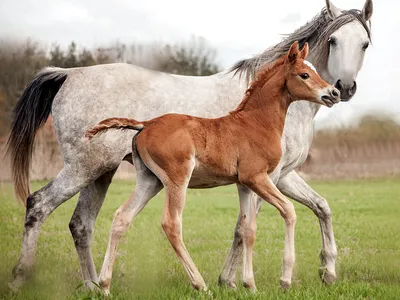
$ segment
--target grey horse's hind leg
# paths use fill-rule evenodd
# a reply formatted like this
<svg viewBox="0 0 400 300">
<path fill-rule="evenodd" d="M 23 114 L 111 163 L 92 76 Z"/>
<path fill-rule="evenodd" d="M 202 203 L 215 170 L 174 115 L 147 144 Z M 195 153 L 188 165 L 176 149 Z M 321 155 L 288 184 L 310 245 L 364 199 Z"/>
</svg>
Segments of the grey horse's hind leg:
<svg viewBox="0 0 400 300">
<path fill-rule="evenodd" d="M 103 204 L 108 188 L 117 169 L 117 168 L 104 174 L 86 187 L 82 189 L 73 215 L 69 224 L 70 231 L 73 237 L 81 268 L 83 278 L 85 285 L 92 289 L 93 286 L 92 282 L 98 282 L 97 274 L 92 255 L 91 244 L 92 237 L 97 216 Z"/>
<path fill-rule="evenodd" d="M 14 289 L 24 283 L 34 264 L 37 243 L 40 227 L 47 218 L 57 207 L 80 191 L 90 181 L 86 178 L 78 177 L 69 166 L 65 166 L 55 179 L 51 181 L 45 186 L 30 195 L 27 200 L 27 204 L 23 238 L 21 251 L 18 264 L 14 267 L 13 272 L 14 282 L 9 286 Z"/>
<path fill-rule="evenodd" d="M 223 269 L 219 277 L 218 281 L 219 285 L 224 285 L 232 289 L 236 289 L 236 283 L 235 285 L 236 277 L 236 273 L 239 265 L 242 259 L 243 245 L 243 236 L 241 228 L 241 223 L 242 217 L 240 213 L 239 214 L 234 233 L 234 239 L 232 243 L 231 248 L 226 259 Z M 253 192 L 250 201 L 256 202 L 259 197 Z M 261 199 L 262 203 L 264 201 Z"/>
<path fill-rule="evenodd" d="M 329 284 L 334 282 L 336 278 L 335 265 L 337 254 L 337 247 L 335 242 L 332 224 L 332 216 L 330 208 L 326 200 L 317 193 L 294 171 L 293 171 L 278 181 L 277 188 L 286 196 L 310 208 L 318 218 L 320 223 L 322 242 L 321 261 L 320 276 L 323 281 Z"/>
</svg>

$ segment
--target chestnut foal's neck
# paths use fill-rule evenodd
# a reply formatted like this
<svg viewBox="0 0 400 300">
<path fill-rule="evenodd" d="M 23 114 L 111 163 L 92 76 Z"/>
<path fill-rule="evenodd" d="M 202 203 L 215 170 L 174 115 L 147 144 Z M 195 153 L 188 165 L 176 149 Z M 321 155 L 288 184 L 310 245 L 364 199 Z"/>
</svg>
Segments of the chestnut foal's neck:
<svg viewBox="0 0 400 300">
<path fill-rule="evenodd" d="M 247 121 L 254 121 L 261 125 L 268 126 L 268 128 L 274 127 L 276 129 L 282 134 L 286 116 L 289 105 L 293 101 L 286 87 L 285 80 L 283 76 L 283 70 L 281 69 L 277 71 L 274 77 L 270 78 L 264 86 L 258 86 L 249 92 L 252 93 L 240 105 L 237 110 L 231 113 L 232 116 L 237 116 L 246 120 Z"/>
</svg>

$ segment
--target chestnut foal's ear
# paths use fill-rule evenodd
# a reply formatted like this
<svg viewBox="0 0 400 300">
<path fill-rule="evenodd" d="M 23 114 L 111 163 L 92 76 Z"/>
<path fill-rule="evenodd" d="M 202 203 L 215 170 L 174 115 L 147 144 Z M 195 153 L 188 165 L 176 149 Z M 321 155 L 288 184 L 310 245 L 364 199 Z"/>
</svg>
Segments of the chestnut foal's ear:
<svg viewBox="0 0 400 300">
<path fill-rule="evenodd" d="M 304 60 L 305 60 L 308 55 L 309 51 L 309 47 L 307 41 L 304 45 L 304 46 L 300 53 L 300 58 Z"/>
<path fill-rule="evenodd" d="M 289 50 L 287 56 L 287 60 L 288 58 L 289 63 L 294 63 L 297 59 L 299 55 L 299 50 L 298 41 L 295 41 L 291 46 Z"/>
<path fill-rule="evenodd" d="M 366 0 L 366 1 L 362 10 L 362 15 L 365 21 L 369 21 L 371 19 L 373 11 L 373 4 L 372 0 Z"/>
</svg>

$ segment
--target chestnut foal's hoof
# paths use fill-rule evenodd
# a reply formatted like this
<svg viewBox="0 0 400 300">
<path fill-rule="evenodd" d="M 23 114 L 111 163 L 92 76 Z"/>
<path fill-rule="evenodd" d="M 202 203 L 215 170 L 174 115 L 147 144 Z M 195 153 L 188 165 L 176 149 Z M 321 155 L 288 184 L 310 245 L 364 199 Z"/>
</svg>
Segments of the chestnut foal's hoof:
<svg viewBox="0 0 400 300">
<path fill-rule="evenodd" d="M 245 284 L 243 286 L 251 293 L 255 294 L 257 291 L 257 290 L 256 286 L 249 286 Z"/>
<path fill-rule="evenodd" d="M 202 291 L 207 292 L 208 290 L 207 286 L 203 284 L 199 283 L 195 283 L 197 284 L 192 284 L 192 286 L 195 290 L 200 291 Z"/>
<path fill-rule="evenodd" d="M 110 280 L 99 280 L 99 283 L 98 283 L 100 287 L 106 296 L 109 296 L 110 294 Z"/>
<path fill-rule="evenodd" d="M 257 290 L 255 284 L 254 279 L 249 279 L 251 280 L 243 281 L 243 286 L 247 289 L 252 293 L 255 293 Z"/>
</svg>

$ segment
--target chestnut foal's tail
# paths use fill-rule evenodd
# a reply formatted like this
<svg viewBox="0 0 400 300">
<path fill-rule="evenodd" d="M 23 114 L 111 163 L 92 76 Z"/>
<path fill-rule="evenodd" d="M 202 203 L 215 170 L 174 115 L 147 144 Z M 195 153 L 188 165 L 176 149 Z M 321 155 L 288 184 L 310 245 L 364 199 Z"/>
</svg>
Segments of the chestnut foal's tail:
<svg viewBox="0 0 400 300">
<path fill-rule="evenodd" d="M 92 138 L 99 133 L 102 133 L 110 129 L 120 129 L 125 130 L 127 129 L 141 131 L 144 127 L 144 122 L 140 122 L 133 119 L 121 118 L 109 118 L 102 121 L 87 131 L 85 136 L 89 138 L 90 139 Z"/>
</svg>

